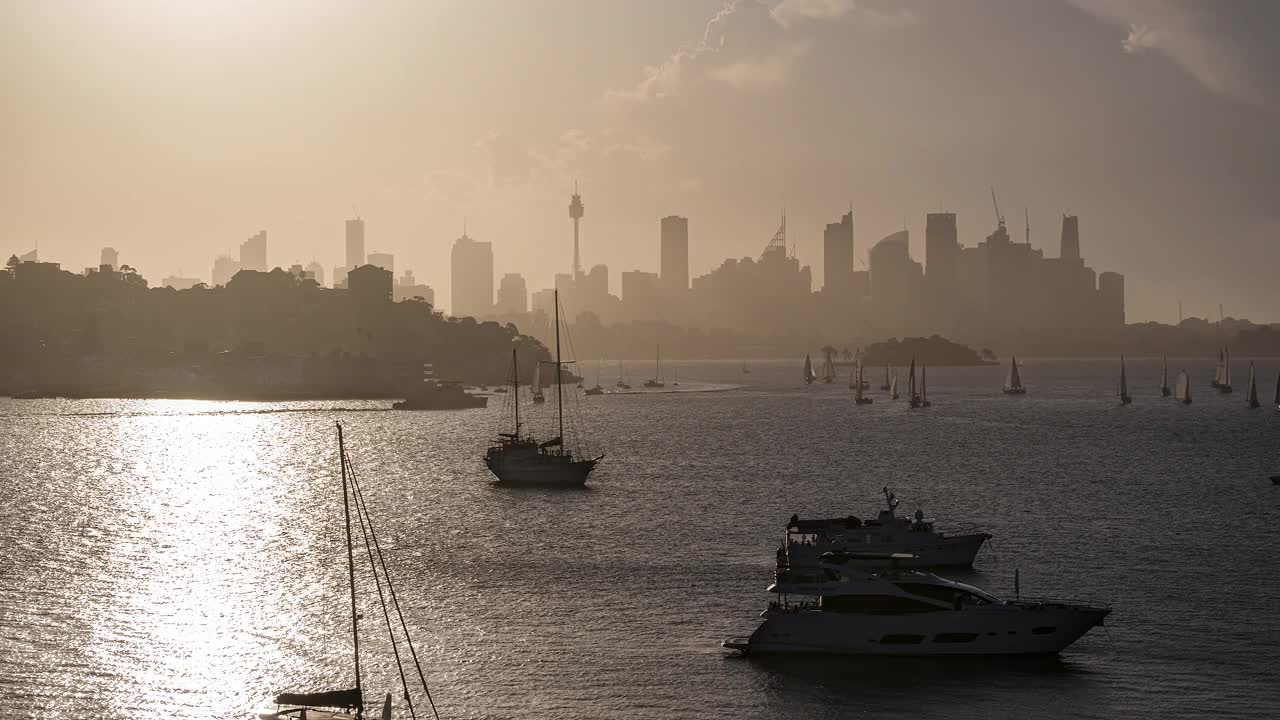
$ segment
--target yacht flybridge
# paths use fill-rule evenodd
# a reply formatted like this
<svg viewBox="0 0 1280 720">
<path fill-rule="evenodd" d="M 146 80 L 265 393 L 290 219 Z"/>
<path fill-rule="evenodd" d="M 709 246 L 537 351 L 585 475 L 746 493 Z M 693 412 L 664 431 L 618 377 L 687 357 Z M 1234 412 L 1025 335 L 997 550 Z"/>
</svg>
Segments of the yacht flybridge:
<svg viewBox="0 0 1280 720">
<path fill-rule="evenodd" d="M 820 567 L 820 556 L 831 551 L 889 554 L 904 552 L 912 555 L 898 563 L 905 567 L 970 567 L 983 544 L 992 535 L 977 530 L 949 533 L 936 530 L 933 520 L 926 519 L 922 510 L 916 510 L 914 520 L 899 516 L 895 512 L 900 501 L 889 488 L 883 488 L 886 506 L 875 519 L 862 520 L 856 517 L 805 520 L 793 515 L 787 526 L 784 544 L 778 551 L 776 575 L 777 581 L 797 584 L 822 582 L 825 576 Z M 852 563 L 872 566 L 885 564 L 885 560 L 873 558 Z"/>
<path fill-rule="evenodd" d="M 819 558 L 824 581 L 818 584 L 778 581 L 768 589 L 779 596 L 762 614 L 764 621 L 749 637 L 726 640 L 721 646 L 746 654 L 813 653 L 853 655 L 994 655 L 1055 654 L 1104 621 L 1111 609 L 1103 605 L 1046 599 L 1002 599 L 979 588 L 923 572 L 896 567 L 915 558 L 911 553 L 859 553 L 829 552 Z M 857 562 L 892 563 L 889 569 L 872 570 L 856 567 Z M 812 598 L 794 602 L 788 595 Z"/>
</svg>

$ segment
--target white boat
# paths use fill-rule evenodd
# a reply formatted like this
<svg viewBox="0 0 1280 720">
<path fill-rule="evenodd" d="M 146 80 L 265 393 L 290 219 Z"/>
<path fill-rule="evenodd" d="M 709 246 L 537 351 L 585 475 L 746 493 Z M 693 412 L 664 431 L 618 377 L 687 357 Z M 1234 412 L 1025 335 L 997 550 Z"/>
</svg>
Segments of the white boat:
<svg viewBox="0 0 1280 720">
<path fill-rule="evenodd" d="M 900 397 L 898 390 L 898 378 L 895 370 L 894 374 L 891 381 L 889 390 L 891 395 L 891 399 L 896 400 Z"/>
<path fill-rule="evenodd" d="M 1026 389 L 1023 385 L 1021 380 L 1016 356 L 1011 356 L 1011 363 L 1009 372 L 1003 390 L 1004 394 L 1026 394 Z"/>
<path fill-rule="evenodd" d="M 1254 365 L 1251 361 L 1249 371 L 1249 382 L 1247 394 L 1247 406 L 1252 409 L 1260 408 L 1260 403 L 1258 397 L 1255 373 Z"/>
<path fill-rule="evenodd" d="M 1167 357 L 1162 355 L 1161 385 L 1160 388 L 1162 397 L 1169 397 L 1173 394 L 1168 382 Z"/>
<path fill-rule="evenodd" d="M 854 516 L 840 518 L 805 520 L 793 515 L 788 524 L 785 542 L 777 554 L 776 581 L 796 584 L 822 582 L 825 575 L 819 564 L 822 554 L 833 551 L 888 554 L 897 553 L 911 553 L 913 557 L 900 561 L 901 566 L 916 568 L 971 567 L 984 542 L 991 538 L 991 534 L 974 529 L 947 532 L 936 529 L 934 520 L 926 519 L 922 510 L 917 509 L 914 519 L 898 516 L 895 511 L 900 501 L 889 488 L 883 488 L 886 505 L 875 519 L 862 520 Z M 885 567 L 885 560 L 852 561 L 868 567 Z"/>
<path fill-rule="evenodd" d="M 813 369 L 810 356 L 806 354 L 803 372 L 804 378 L 804 383 L 807 385 L 812 384 L 817 377 Z"/>
<path fill-rule="evenodd" d="M 1018 655 L 1059 653 L 1094 627 L 1103 624 L 1111 609 L 1101 604 L 1045 599 L 1003 599 L 976 587 L 920 571 L 897 568 L 874 570 L 852 566 L 855 561 L 883 558 L 896 563 L 911 559 L 911 554 L 826 553 L 821 564 L 827 578 L 820 587 L 779 582 L 768 588 L 780 597 L 763 612 L 764 621 L 749 637 L 726 640 L 721 646 L 746 654 L 931 655 Z M 798 595 L 816 598 L 794 602 L 788 597 Z"/>
<path fill-rule="evenodd" d="M 1229 359 L 1229 348 L 1223 348 L 1222 379 L 1217 388 L 1222 393 L 1229 393 L 1233 392 L 1233 388 L 1231 382 Z"/>
<path fill-rule="evenodd" d="M 570 449 L 566 443 L 563 396 L 564 383 L 556 383 L 556 409 L 557 435 L 549 440 L 539 441 L 531 435 L 523 432 L 519 412 L 519 379 L 516 351 L 512 350 L 512 391 L 514 415 L 514 432 L 500 433 L 483 458 L 486 465 L 500 484 L 518 486 L 578 487 L 584 485 L 589 475 L 604 455 L 588 458 Z M 558 290 L 555 294 L 556 359 L 553 363 L 559 372 L 567 363 L 561 359 Z M 581 422 L 574 424 L 581 428 Z"/>
<path fill-rule="evenodd" d="M 1189 378 L 1186 371 L 1182 370 L 1179 375 L 1174 397 L 1179 402 L 1187 406 L 1192 403 Z"/>
<path fill-rule="evenodd" d="M 1132 399 L 1128 392 L 1124 358 L 1122 353 L 1120 360 L 1121 365 L 1119 383 L 1118 394 L 1121 405 L 1127 405 L 1131 403 Z"/>
<path fill-rule="evenodd" d="M 357 611 L 356 557 L 368 556 L 370 563 L 375 569 L 372 574 L 386 628 L 393 647 L 403 641 L 403 651 L 397 647 L 394 657 L 401 681 L 401 691 L 410 717 L 415 716 L 413 697 L 410 692 L 410 679 L 415 673 L 404 665 L 412 658 L 427 706 L 432 714 L 436 712 L 384 555 L 381 550 L 366 500 L 345 446 L 342 425 L 338 424 L 337 429 L 342 485 L 348 571 L 347 575 L 350 598 L 354 688 L 336 690 L 277 693 L 274 698 L 276 710 L 257 714 L 258 720 L 360 720 L 374 716 L 366 713 L 361 665 L 360 638 L 360 621 L 364 616 Z M 391 694 L 387 693 L 381 707 L 380 717 L 384 720 L 392 718 Z M 364 547 L 357 549 L 352 532 L 352 515 L 360 526 Z M 372 621 L 378 626 L 383 626 L 382 621 Z M 379 662 L 379 670 L 385 667 Z"/>
<path fill-rule="evenodd" d="M 1217 388 L 1220 387 L 1223 381 L 1225 365 L 1223 348 L 1218 349 L 1219 358 L 1215 368 L 1213 380 L 1211 382 L 1211 387 Z"/>
</svg>

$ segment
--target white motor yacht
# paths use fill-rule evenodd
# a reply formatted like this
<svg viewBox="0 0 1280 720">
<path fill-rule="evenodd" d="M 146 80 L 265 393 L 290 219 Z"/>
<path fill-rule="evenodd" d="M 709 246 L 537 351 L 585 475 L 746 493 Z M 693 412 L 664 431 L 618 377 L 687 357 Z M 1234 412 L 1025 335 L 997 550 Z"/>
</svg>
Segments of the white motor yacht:
<svg viewBox="0 0 1280 720">
<path fill-rule="evenodd" d="M 761 614 L 765 621 L 749 637 L 726 640 L 721 646 L 746 654 L 809 653 L 855 655 L 1001 655 L 1058 653 L 1103 621 L 1110 611 L 1109 607 L 1061 600 L 1025 599 L 1005 600 L 975 587 L 924 572 L 893 567 L 882 571 L 853 567 L 850 561 L 871 559 L 864 553 L 829 553 L 823 556 L 824 584 L 777 582 L 768 589 L 780 596 Z M 894 561 L 911 559 L 907 553 L 876 558 Z M 798 603 L 788 600 L 789 595 L 809 596 Z"/>
<path fill-rule="evenodd" d="M 788 524 L 785 542 L 778 552 L 777 575 L 779 580 L 798 581 L 822 576 L 819 559 L 826 552 L 841 551 L 873 554 L 866 558 L 854 560 L 854 564 L 866 567 L 883 567 L 886 562 L 875 558 L 894 553 L 909 553 L 911 557 L 896 561 L 900 566 L 919 568 L 970 567 L 983 544 L 992 535 L 976 530 L 945 532 L 936 529 L 933 520 L 925 518 L 923 510 L 917 510 L 913 519 L 898 516 L 895 511 L 900 501 L 888 487 L 882 489 L 887 507 L 880 511 L 877 518 L 864 521 L 856 517 L 806 520 L 793 516 Z"/>
</svg>

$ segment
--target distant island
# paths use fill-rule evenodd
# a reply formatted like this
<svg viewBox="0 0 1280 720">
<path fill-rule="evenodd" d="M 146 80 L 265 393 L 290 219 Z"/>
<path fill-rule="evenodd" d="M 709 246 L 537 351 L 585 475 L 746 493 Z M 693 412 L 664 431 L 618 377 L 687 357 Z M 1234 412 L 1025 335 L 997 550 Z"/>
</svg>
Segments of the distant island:
<svg viewBox="0 0 1280 720">
<path fill-rule="evenodd" d="M 886 341 L 872 344 L 866 348 L 863 359 L 865 365 L 876 366 L 886 365 L 903 366 L 910 364 L 913 359 L 918 363 L 939 367 L 976 366 L 996 364 L 996 357 L 988 350 L 980 353 L 965 345 L 954 342 L 935 334 L 927 338 L 922 337 L 892 338 Z"/>
</svg>

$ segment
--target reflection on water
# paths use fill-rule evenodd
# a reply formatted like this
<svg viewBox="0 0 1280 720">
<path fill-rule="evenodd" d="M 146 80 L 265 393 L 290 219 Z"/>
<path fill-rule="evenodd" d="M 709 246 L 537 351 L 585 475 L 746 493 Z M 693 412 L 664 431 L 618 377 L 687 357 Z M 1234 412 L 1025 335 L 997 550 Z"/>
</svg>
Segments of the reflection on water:
<svg viewBox="0 0 1280 720">
<path fill-rule="evenodd" d="M 1280 703 L 1280 593 L 1271 556 L 1280 492 L 1266 477 L 1280 470 L 1280 412 L 1243 410 L 1241 397 L 1202 394 L 1190 408 L 1156 398 L 1157 360 L 1129 362 L 1135 405 L 1119 409 L 1111 396 L 1115 362 L 1027 362 L 1025 399 L 1000 394 L 1003 368 L 939 369 L 930 372 L 932 409 L 918 413 L 885 401 L 854 409 L 843 386 L 800 387 L 797 364 L 754 363 L 749 377 L 734 363 L 681 365 L 682 386 L 743 384 L 727 392 L 605 396 L 579 399 L 591 445 L 608 454 L 585 492 L 495 488 L 479 461 L 490 435 L 510 423 L 501 408 L 445 413 L 385 413 L 385 402 L 227 403 L 197 401 L 0 401 L 0 659 L 3 717 L 246 718 L 282 690 L 349 686 L 351 680 L 340 491 L 332 422 L 341 419 L 429 679 L 444 717 L 1029 717 L 1033 716 L 1154 717 L 1243 714 Z M 940 522 L 981 525 L 996 537 L 965 581 L 1008 595 L 1016 567 L 1026 594 L 1098 597 L 1114 603 L 1106 632 L 1093 631 L 1059 659 L 999 661 L 795 658 L 727 659 L 717 643 L 756 626 L 785 519 L 791 515 L 872 515 L 884 484 Z M 361 594 L 369 701 L 398 686 L 371 584 Z"/>
</svg>

